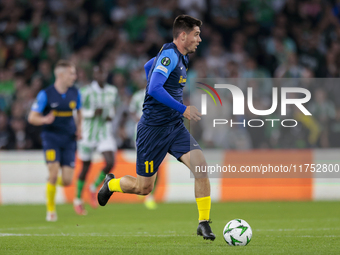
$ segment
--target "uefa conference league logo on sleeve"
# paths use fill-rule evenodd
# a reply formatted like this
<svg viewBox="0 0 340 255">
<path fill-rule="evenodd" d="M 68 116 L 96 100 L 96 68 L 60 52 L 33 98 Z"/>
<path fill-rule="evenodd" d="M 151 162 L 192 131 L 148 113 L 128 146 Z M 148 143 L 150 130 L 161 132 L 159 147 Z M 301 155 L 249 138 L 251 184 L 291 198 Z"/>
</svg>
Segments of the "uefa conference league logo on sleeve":
<svg viewBox="0 0 340 255">
<path fill-rule="evenodd" d="M 233 115 L 245 115 L 245 111 L 244 107 L 245 97 L 241 89 L 235 85 L 227 84 L 215 84 L 214 87 L 201 82 L 196 82 L 206 88 L 196 87 L 199 89 L 207 93 L 201 95 L 201 112 L 203 116 L 207 114 L 207 94 L 211 97 L 214 102 L 215 106 L 218 106 L 213 95 L 209 90 L 211 90 L 217 97 L 222 107 L 223 105 L 220 96 L 215 89 L 228 89 L 231 93 L 233 99 L 232 112 Z M 304 88 L 290 87 L 281 87 L 281 116 L 287 116 L 287 105 L 294 105 L 305 115 L 312 115 L 303 104 L 307 103 L 311 99 L 311 95 L 310 91 Z M 220 125 L 229 125 L 232 127 L 238 125 L 253 127 L 261 127 L 268 123 L 273 127 L 275 122 L 280 122 L 281 126 L 286 128 L 298 126 L 298 121 L 294 119 L 252 119 L 235 122 L 235 121 L 222 118 L 220 119 L 213 119 L 213 127 Z M 275 112 L 278 105 L 278 87 L 272 87 L 272 104 L 269 110 L 261 110 L 255 109 L 253 102 L 253 87 L 247 87 L 247 105 L 250 112 L 258 116 L 266 116 Z M 299 93 L 305 96 L 302 98 L 287 98 L 288 93 Z"/>
<path fill-rule="evenodd" d="M 168 69 L 165 67 L 168 67 L 170 65 L 171 61 L 169 57 L 163 57 L 161 60 L 161 64 L 163 65 L 159 65 L 155 68 L 158 69 L 166 73 L 166 74 L 168 73 Z"/>
</svg>

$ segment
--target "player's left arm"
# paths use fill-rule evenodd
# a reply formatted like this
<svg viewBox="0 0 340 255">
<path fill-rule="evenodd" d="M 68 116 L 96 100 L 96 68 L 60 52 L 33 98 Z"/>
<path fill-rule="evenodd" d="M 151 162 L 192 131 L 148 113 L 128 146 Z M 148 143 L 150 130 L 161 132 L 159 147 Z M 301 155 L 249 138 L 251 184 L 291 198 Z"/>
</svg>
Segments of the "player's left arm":
<svg viewBox="0 0 340 255">
<path fill-rule="evenodd" d="M 149 85 L 149 89 L 148 93 L 158 101 L 179 112 L 187 119 L 196 121 L 200 120 L 201 114 L 195 106 L 186 106 L 182 104 L 173 98 L 163 87 L 170 74 L 176 66 L 178 61 L 178 57 L 177 56 L 172 49 L 170 50 L 166 50 L 162 52 L 158 59 L 154 69 L 151 75 Z"/>
<path fill-rule="evenodd" d="M 78 90 L 77 104 L 76 108 L 77 112 L 76 123 L 76 134 L 77 140 L 83 139 L 82 138 L 82 109 L 81 95 L 79 91 Z"/>
<path fill-rule="evenodd" d="M 111 89 L 113 90 L 111 91 L 113 96 L 112 96 L 111 100 L 113 101 L 110 104 L 110 108 L 108 110 L 108 114 L 105 120 L 106 121 L 112 121 L 114 117 L 115 113 L 115 107 L 114 107 L 116 103 L 118 96 L 118 92 L 116 88 L 112 86 Z"/>
<path fill-rule="evenodd" d="M 178 62 L 178 57 L 173 49 L 167 49 L 162 52 L 158 58 L 153 71 L 150 75 L 149 79 L 150 79 L 148 91 L 148 94 L 154 98 L 158 101 L 175 110 L 182 114 L 186 111 L 186 106 L 176 100 L 165 90 L 164 85 L 170 74 L 175 68 Z"/>
</svg>

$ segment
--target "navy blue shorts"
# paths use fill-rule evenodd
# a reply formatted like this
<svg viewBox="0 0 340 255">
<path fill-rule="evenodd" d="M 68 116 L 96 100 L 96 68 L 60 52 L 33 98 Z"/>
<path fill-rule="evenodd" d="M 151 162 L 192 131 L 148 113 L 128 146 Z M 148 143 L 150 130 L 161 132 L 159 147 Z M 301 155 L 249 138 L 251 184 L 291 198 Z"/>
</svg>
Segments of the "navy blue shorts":
<svg viewBox="0 0 340 255">
<path fill-rule="evenodd" d="M 75 155 L 77 147 L 75 136 L 69 137 L 71 136 L 59 135 L 51 133 L 42 133 L 41 136 L 42 140 L 42 144 L 44 152 L 45 158 L 46 163 L 59 162 L 61 166 L 67 166 L 74 167 L 75 163 Z"/>
<path fill-rule="evenodd" d="M 190 148 L 201 149 L 197 142 L 191 135 L 182 122 L 177 123 L 179 124 L 169 126 L 161 127 L 149 126 L 139 123 L 137 127 L 137 137 L 136 141 L 137 153 L 137 174 L 139 175 L 148 177 L 154 175 L 158 170 L 159 166 L 168 152 L 180 161 L 180 157 L 192 149 Z"/>
</svg>

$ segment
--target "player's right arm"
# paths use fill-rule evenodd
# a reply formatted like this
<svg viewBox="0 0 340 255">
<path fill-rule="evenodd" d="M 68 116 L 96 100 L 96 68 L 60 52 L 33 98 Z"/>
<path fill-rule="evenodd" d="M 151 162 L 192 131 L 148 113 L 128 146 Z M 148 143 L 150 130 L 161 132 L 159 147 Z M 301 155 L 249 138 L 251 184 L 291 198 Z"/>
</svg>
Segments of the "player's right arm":
<svg viewBox="0 0 340 255">
<path fill-rule="evenodd" d="M 42 114 L 46 106 L 47 102 L 47 96 L 45 91 L 40 91 L 37 96 L 35 103 L 32 105 L 31 110 L 28 117 L 28 121 L 30 124 L 38 126 L 46 124 L 50 124 L 54 122 L 55 117 L 52 110 L 48 115 L 44 116 Z"/>
<path fill-rule="evenodd" d="M 148 80 L 148 76 L 150 71 L 155 59 L 155 57 L 151 59 L 144 65 L 144 67 L 146 76 L 146 80 Z"/>
<path fill-rule="evenodd" d="M 201 117 L 202 115 L 195 106 L 187 106 L 187 107 L 184 113 L 183 112 L 183 116 L 189 120 L 191 120 L 191 119 L 195 121 L 201 120 Z"/>
</svg>

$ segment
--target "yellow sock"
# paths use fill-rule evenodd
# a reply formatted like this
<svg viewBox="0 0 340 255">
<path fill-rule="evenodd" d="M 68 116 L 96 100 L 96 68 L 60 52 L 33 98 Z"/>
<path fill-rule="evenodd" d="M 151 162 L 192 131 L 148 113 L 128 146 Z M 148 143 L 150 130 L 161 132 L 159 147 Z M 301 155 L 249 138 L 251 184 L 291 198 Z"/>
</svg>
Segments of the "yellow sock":
<svg viewBox="0 0 340 255">
<path fill-rule="evenodd" d="M 123 193 L 123 192 L 120 186 L 120 180 L 121 178 L 117 179 L 113 179 L 109 181 L 108 186 L 110 191 L 119 192 Z"/>
<path fill-rule="evenodd" d="M 47 211 L 52 212 L 56 211 L 55 200 L 56 189 L 56 185 L 50 184 L 52 183 L 47 182 L 46 195 L 47 200 L 46 204 L 47 208 Z"/>
<path fill-rule="evenodd" d="M 64 186 L 64 184 L 61 176 L 59 175 L 57 179 L 56 185 L 63 186 Z"/>
<path fill-rule="evenodd" d="M 211 201 L 211 197 L 209 195 L 208 197 L 196 198 L 197 205 L 199 213 L 199 221 L 209 220 L 210 218 Z"/>
</svg>

